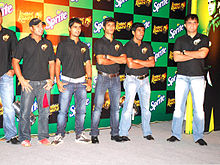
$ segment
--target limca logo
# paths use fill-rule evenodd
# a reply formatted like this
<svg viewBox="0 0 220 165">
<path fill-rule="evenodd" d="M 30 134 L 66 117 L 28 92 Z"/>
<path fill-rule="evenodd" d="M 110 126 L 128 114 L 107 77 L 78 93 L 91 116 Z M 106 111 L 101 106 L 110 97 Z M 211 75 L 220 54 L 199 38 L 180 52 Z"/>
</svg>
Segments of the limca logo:
<svg viewBox="0 0 220 165">
<path fill-rule="evenodd" d="M 146 5 L 148 8 L 152 2 L 152 0 L 136 0 L 135 6 L 140 7 L 144 5 Z"/>
<path fill-rule="evenodd" d="M 167 33 L 169 25 L 168 27 L 168 24 L 163 26 L 158 26 L 154 25 L 153 34 L 157 35 L 159 33 L 165 33 L 163 34 Z"/>
<path fill-rule="evenodd" d="M 186 2 L 178 3 L 172 2 L 171 9 L 174 13 L 176 10 L 179 10 L 183 11 L 184 10 L 186 6 Z"/>
<path fill-rule="evenodd" d="M 151 82 L 154 84 L 155 84 L 159 81 L 164 82 L 167 76 L 167 75 L 165 72 L 164 74 L 154 75 L 153 73 Z"/>
<path fill-rule="evenodd" d="M 169 107 L 173 107 L 171 106 L 175 104 L 175 98 L 170 99 L 172 98 L 168 98 L 167 106 Z"/>
<path fill-rule="evenodd" d="M 133 21 L 125 22 L 118 22 L 117 20 L 116 25 L 116 29 L 119 33 L 120 31 L 125 29 L 125 30 L 129 31 L 133 23 Z"/>
</svg>

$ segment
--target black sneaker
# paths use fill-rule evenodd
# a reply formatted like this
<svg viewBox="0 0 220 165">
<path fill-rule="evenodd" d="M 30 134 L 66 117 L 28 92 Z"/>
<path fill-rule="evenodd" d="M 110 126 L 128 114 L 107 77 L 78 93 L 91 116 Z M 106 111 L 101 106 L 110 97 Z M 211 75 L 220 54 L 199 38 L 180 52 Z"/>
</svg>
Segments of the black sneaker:
<svg viewBox="0 0 220 165">
<path fill-rule="evenodd" d="M 99 143 L 98 137 L 96 136 L 92 136 L 91 139 L 92 143 L 94 144 Z"/>
<path fill-rule="evenodd" d="M 153 136 L 152 135 L 148 135 L 143 137 L 146 138 L 148 140 L 154 140 Z"/>
<path fill-rule="evenodd" d="M 130 141 L 130 139 L 126 136 L 122 136 L 121 139 L 122 137 L 122 141 Z"/>
<path fill-rule="evenodd" d="M 118 135 L 114 136 L 111 136 L 111 140 L 113 140 L 117 142 L 122 142 L 122 137 L 121 137 Z"/>
<path fill-rule="evenodd" d="M 171 136 L 171 137 L 166 140 L 170 142 L 181 141 L 174 136 Z"/>
<path fill-rule="evenodd" d="M 16 144 L 20 144 L 20 142 L 17 137 L 12 137 L 10 140 L 6 141 L 7 143 Z"/>
<path fill-rule="evenodd" d="M 197 140 L 195 143 L 199 143 L 199 145 L 203 146 L 208 144 L 202 139 Z"/>
</svg>

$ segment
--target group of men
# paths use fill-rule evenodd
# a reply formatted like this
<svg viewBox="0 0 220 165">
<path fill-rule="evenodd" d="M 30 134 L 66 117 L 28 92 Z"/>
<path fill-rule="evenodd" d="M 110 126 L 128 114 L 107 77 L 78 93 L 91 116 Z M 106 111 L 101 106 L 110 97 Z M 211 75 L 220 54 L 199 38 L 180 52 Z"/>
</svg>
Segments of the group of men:
<svg viewBox="0 0 220 165">
<path fill-rule="evenodd" d="M 15 34 L 11 31 L 2 27 L 2 13 L 0 12 L 0 87 L 0 95 L 2 99 L 4 111 L 4 125 L 5 137 L 8 143 L 19 144 L 26 147 L 31 146 L 31 136 L 30 119 L 31 107 L 35 98 L 37 99 L 39 115 L 38 124 L 38 142 L 45 145 L 62 143 L 64 138 L 68 111 L 72 97 L 74 94 L 76 112 L 75 119 L 75 129 L 76 137 L 74 141 L 84 143 L 99 143 L 98 135 L 100 134 L 98 128 L 106 91 L 108 90 L 110 98 L 110 112 L 111 140 L 118 142 L 130 141 L 128 134 L 131 124 L 131 118 L 134 100 L 137 92 L 140 101 L 143 137 L 149 140 L 154 140 L 150 127 L 151 112 L 149 110 L 150 95 L 149 68 L 155 66 L 155 61 L 152 48 L 149 43 L 142 41 L 144 36 L 145 28 L 142 23 L 134 23 L 131 28 L 133 38 L 123 46 L 121 42 L 115 40 L 113 36 L 116 28 L 116 22 L 114 18 L 106 18 L 103 22 L 104 36 L 96 41 L 94 45 L 94 53 L 96 57 L 96 66 L 98 71 L 98 75 L 95 89 L 94 108 L 92 112 L 90 139 L 87 138 L 84 133 L 84 123 L 86 112 L 86 107 L 87 91 L 90 91 L 92 87 L 92 69 L 90 59 L 89 47 L 79 39 L 82 27 L 82 22 L 77 18 L 70 18 L 68 27 L 70 34 L 68 38 L 58 44 L 56 56 L 54 54 L 52 43 L 42 36 L 44 31 L 43 26 L 43 22 L 37 18 L 32 19 L 29 24 L 31 34 L 17 42 Z M 206 36 L 197 33 L 198 23 L 198 16 L 191 14 L 185 18 L 185 25 L 187 34 L 177 39 L 174 48 L 174 58 L 178 65 L 178 69 L 176 85 L 176 102 L 172 130 L 172 137 L 166 140 L 172 142 L 181 140 L 182 123 L 185 109 L 185 103 L 189 89 L 192 93 L 194 106 L 194 125 L 193 130 L 194 140 L 201 145 L 207 145 L 203 139 L 204 121 L 203 103 L 205 82 L 204 77 L 204 59 L 208 52 L 208 40 Z M 57 133 L 52 143 L 48 140 L 49 136 L 48 122 L 50 101 L 50 91 L 53 87 L 54 75 L 56 76 L 56 82 L 60 93 L 59 98 L 60 109 L 57 119 Z M 21 102 L 18 132 L 18 139 L 15 124 L 15 115 L 12 105 L 14 96 L 13 93 L 13 79 L 14 71 L 22 87 L 21 96 Z M 125 99 L 119 123 L 119 104 L 121 92 L 121 84 L 119 74 L 120 64 L 126 64 L 125 72 L 126 76 L 124 83 L 125 95 Z M 23 58 L 22 73 L 19 63 Z M 60 77 L 61 66 L 62 64 L 62 74 Z"/>
</svg>

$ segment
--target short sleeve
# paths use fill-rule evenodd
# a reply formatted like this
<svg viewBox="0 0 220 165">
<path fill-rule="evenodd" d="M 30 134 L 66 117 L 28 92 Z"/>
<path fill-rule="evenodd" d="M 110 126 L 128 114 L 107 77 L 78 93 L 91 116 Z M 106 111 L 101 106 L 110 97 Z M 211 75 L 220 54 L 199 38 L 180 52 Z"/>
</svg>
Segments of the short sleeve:
<svg viewBox="0 0 220 165">
<path fill-rule="evenodd" d="M 177 38 L 176 42 L 175 42 L 173 51 L 182 51 L 180 39 L 178 38 Z"/>
<path fill-rule="evenodd" d="M 62 42 L 61 41 L 58 45 L 56 53 L 56 58 L 58 58 L 62 63 L 62 58 L 63 60 L 62 56 L 63 50 L 62 52 L 63 46 Z"/>
<path fill-rule="evenodd" d="M 23 58 L 24 52 L 24 40 L 20 40 L 18 43 L 17 47 L 16 48 L 15 53 L 12 54 L 12 57 L 20 60 Z"/>
<path fill-rule="evenodd" d="M 86 52 L 85 50 L 84 54 L 83 58 L 84 56 L 84 62 L 88 61 L 89 59 L 90 61 L 90 52 L 88 46 L 84 47 L 86 48 Z"/>
<path fill-rule="evenodd" d="M 124 47 L 124 51 L 128 59 L 129 58 L 133 58 L 132 55 L 131 51 L 129 51 L 130 44 L 128 42 Z"/>
<path fill-rule="evenodd" d="M 49 61 L 51 61 L 55 60 L 55 56 L 52 43 L 51 42 L 50 40 L 49 42 L 49 46 L 47 52 L 48 58 L 49 56 Z"/>
<path fill-rule="evenodd" d="M 207 36 L 204 36 L 201 43 L 201 49 L 202 47 L 209 48 L 209 40 Z"/>
<path fill-rule="evenodd" d="M 150 43 L 148 49 L 149 53 L 149 57 L 154 57 L 152 45 L 151 47 Z"/>
<path fill-rule="evenodd" d="M 94 45 L 94 51 L 95 55 L 99 55 L 104 53 L 103 52 L 102 43 L 98 41 L 96 41 Z"/>
</svg>

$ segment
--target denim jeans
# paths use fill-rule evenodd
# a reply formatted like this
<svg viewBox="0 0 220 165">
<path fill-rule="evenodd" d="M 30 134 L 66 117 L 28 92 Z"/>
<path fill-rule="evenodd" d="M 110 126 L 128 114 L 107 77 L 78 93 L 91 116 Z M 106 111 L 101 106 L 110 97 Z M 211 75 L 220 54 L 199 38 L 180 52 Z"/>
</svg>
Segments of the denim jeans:
<svg viewBox="0 0 220 165">
<path fill-rule="evenodd" d="M 64 92 L 60 92 L 59 98 L 59 102 L 60 108 L 57 120 L 57 134 L 61 134 L 64 138 L 66 125 L 67 119 L 67 117 L 72 96 L 74 93 L 75 105 L 76 110 L 75 121 L 75 129 L 76 135 L 80 135 L 84 129 L 84 124 L 86 112 L 86 103 L 87 97 L 86 86 L 82 84 L 86 83 L 85 82 L 81 83 L 71 83 L 67 81 L 64 80 L 61 82 L 65 83 L 69 83 L 63 87 L 67 89 Z"/>
<path fill-rule="evenodd" d="M 203 138 L 204 126 L 204 113 L 203 109 L 204 95 L 205 87 L 206 83 L 204 77 L 205 76 L 191 76 L 177 75 L 175 90 L 175 110 L 173 115 L 172 128 L 172 135 L 174 136 L 180 140 L 181 138 L 182 129 L 182 125 L 185 113 L 187 96 L 188 96 L 189 90 L 191 91 L 193 104 L 193 133 L 194 141 L 196 141 L 199 139 Z"/>
<path fill-rule="evenodd" d="M 108 88 L 110 100 L 110 119 L 111 133 L 110 131 L 111 136 L 115 136 L 119 134 L 119 104 L 121 92 L 121 88 L 120 77 L 115 77 L 109 78 L 108 76 L 104 76 L 100 74 L 98 74 L 98 76 L 95 90 L 95 94 L 94 103 L 95 107 L 93 112 L 92 115 L 91 127 L 91 131 L 90 135 L 93 136 L 97 136 L 99 135 L 99 131 L 98 128 L 103 105 L 104 101 L 105 94 Z"/>
<path fill-rule="evenodd" d="M 150 127 L 151 112 L 149 110 L 149 106 L 151 89 L 150 88 L 149 77 L 147 77 L 144 79 L 143 80 L 137 79 L 137 76 L 129 75 L 127 75 L 125 81 L 124 80 L 125 96 L 125 100 L 122 111 L 120 125 L 119 130 L 120 128 L 119 135 L 122 136 L 128 136 L 128 132 L 131 126 L 131 118 L 133 107 L 134 100 L 137 92 L 139 97 L 140 102 L 141 112 L 142 128 L 143 134 L 144 136 L 151 135 L 152 133 Z"/>
<path fill-rule="evenodd" d="M 13 77 L 9 76 L 6 74 L 4 74 L 4 75 L 0 77 L 0 96 L 2 101 L 4 113 L 3 111 L 3 127 L 5 134 L 5 136 L 6 140 L 10 140 L 13 137 L 17 135 L 17 130 L 15 124 L 15 111 L 12 105 L 14 98 L 14 92 Z"/>
<path fill-rule="evenodd" d="M 20 110 L 19 129 L 19 139 L 21 142 L 25 140 L 31 140 L 31 132 L 30 115 L 32 106 L 36 96 L 38 107 L 39 116 L 38 121 L 38 139 L 41 140 L 47 138 L 49 138 L 48 120 L 49 116 L 49 107 L 50 106 L 45 107 L 43 105 L 44 96 L 48 100 L 48 104 L 50 105 L 50 91 L 47 90 L 43 88 L 46 84 L 46 80 L 42 80 L 44 81 L 31 81 L 28 83 L 32 86 L 33 90 L 30 91 L 32 92 L 26 92 L 25 90 L 21 92 L 21 105 Z"/>
</svg>

